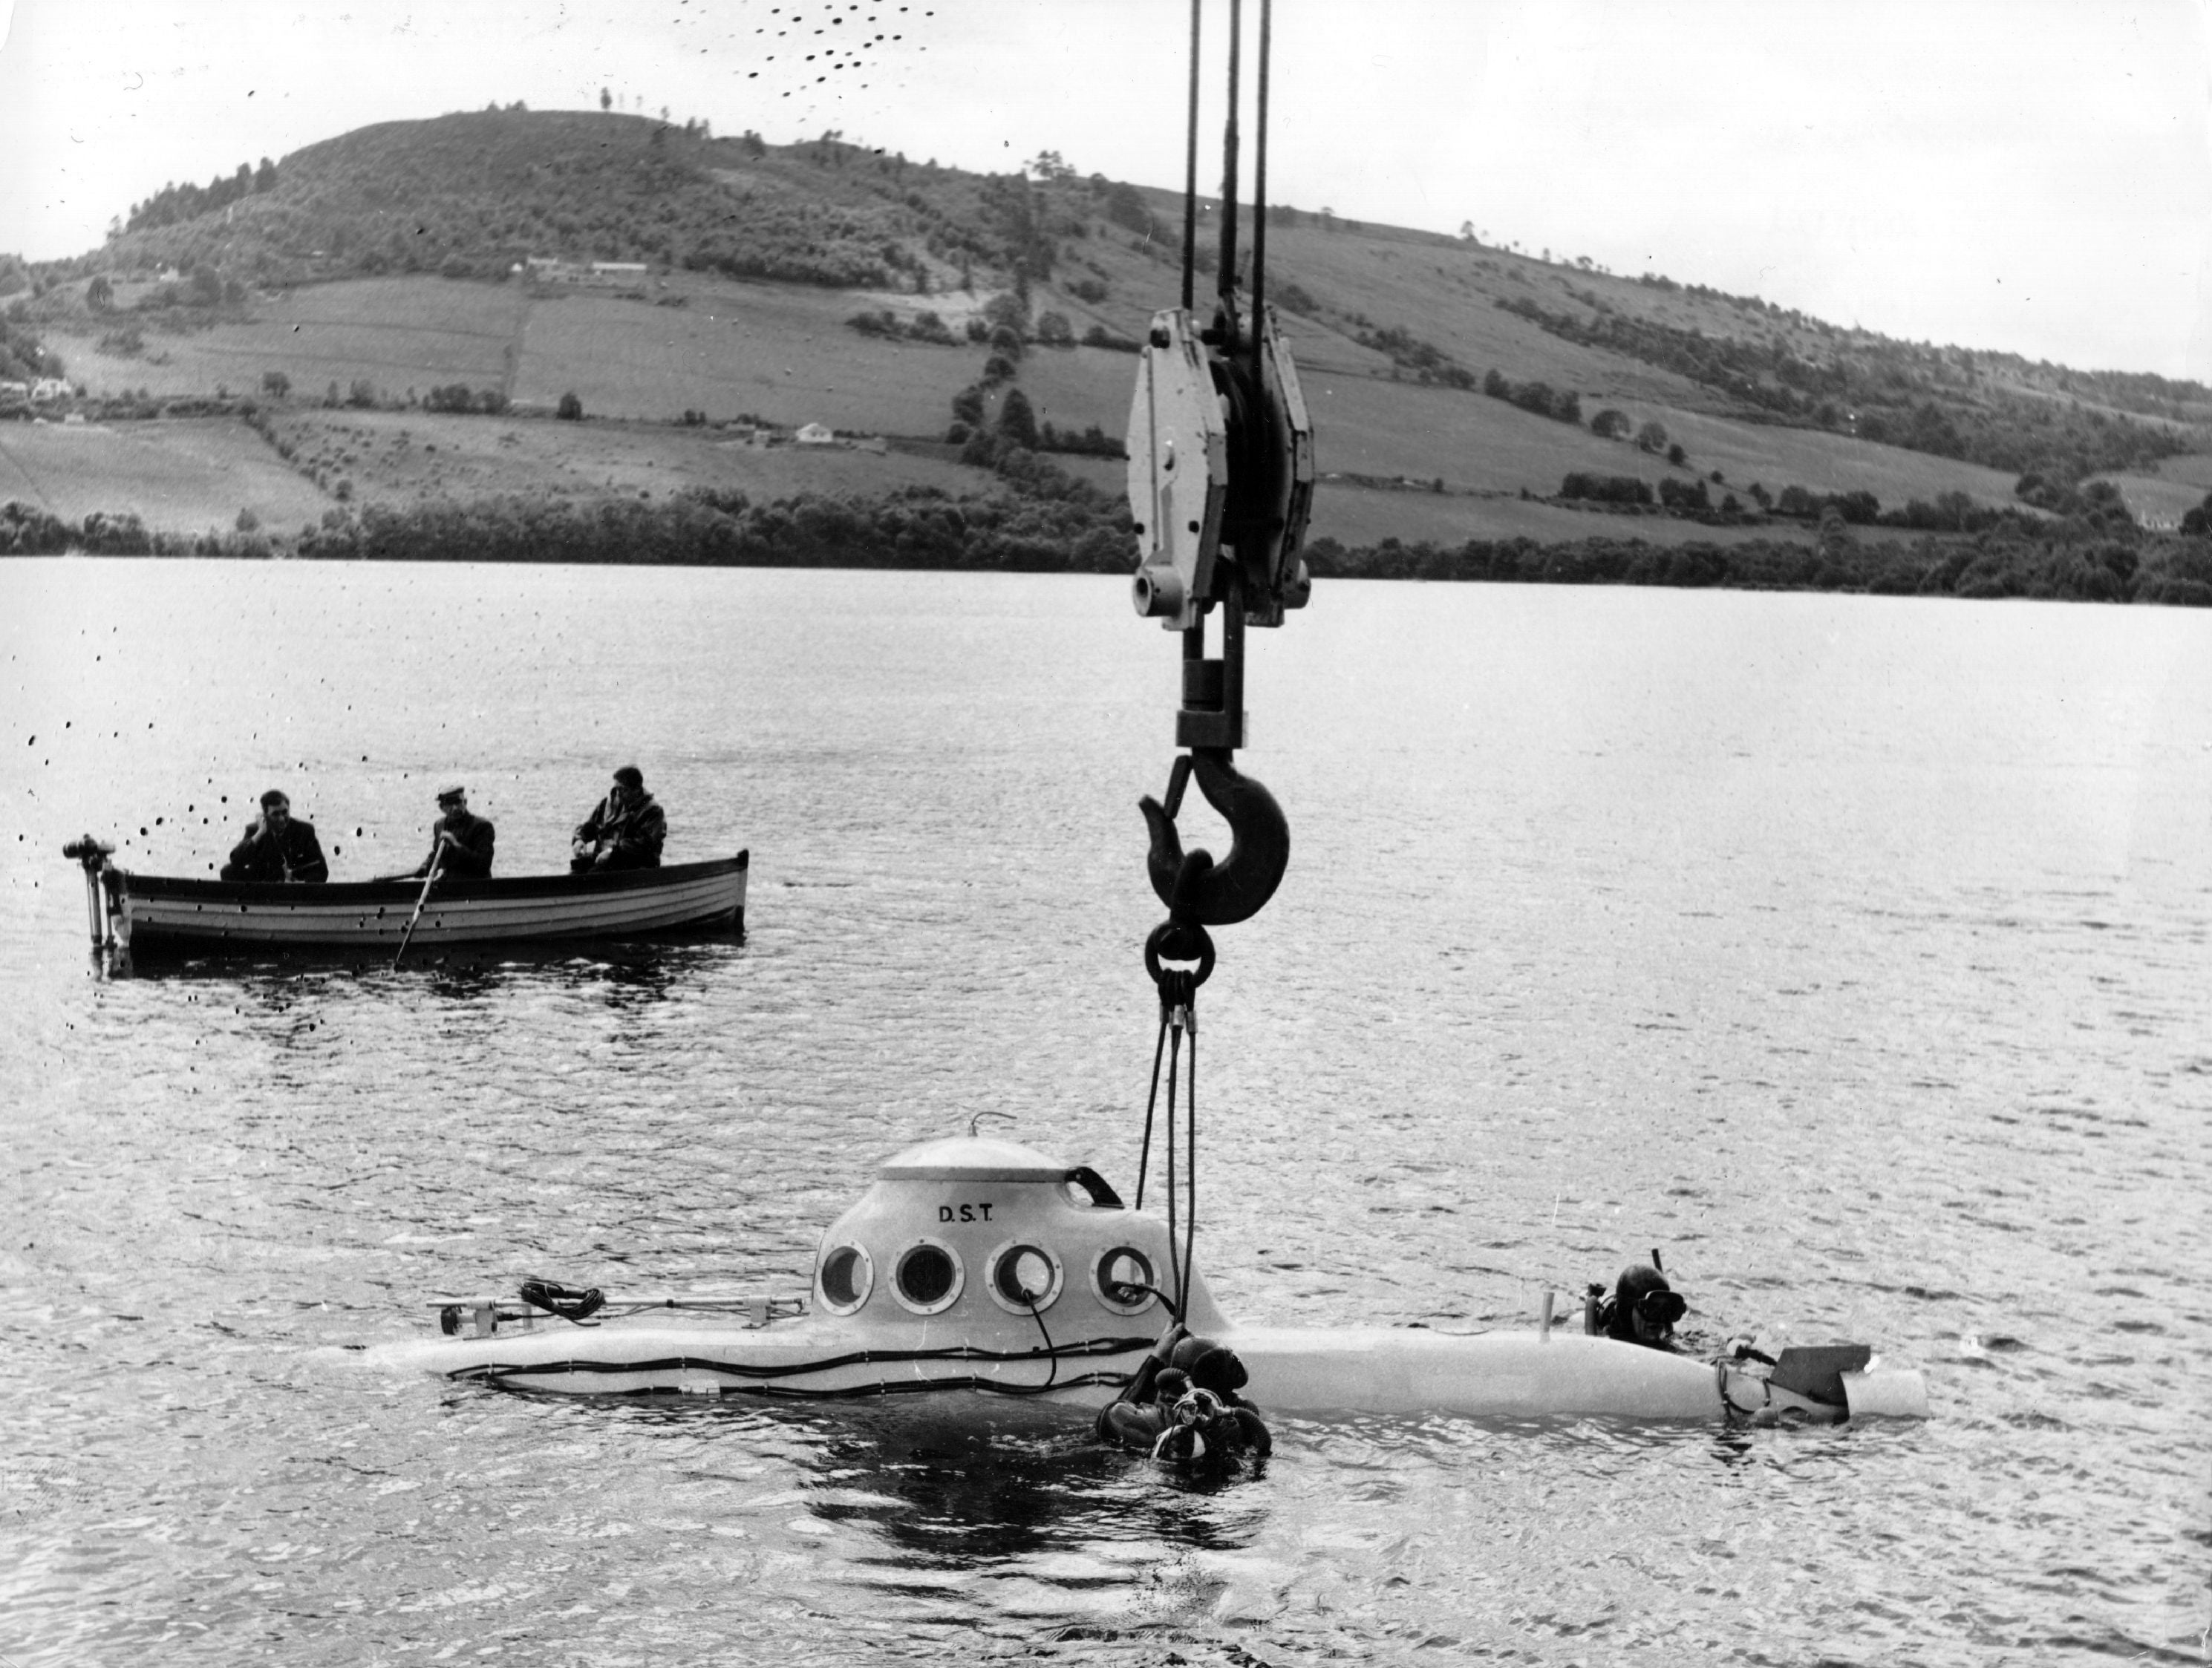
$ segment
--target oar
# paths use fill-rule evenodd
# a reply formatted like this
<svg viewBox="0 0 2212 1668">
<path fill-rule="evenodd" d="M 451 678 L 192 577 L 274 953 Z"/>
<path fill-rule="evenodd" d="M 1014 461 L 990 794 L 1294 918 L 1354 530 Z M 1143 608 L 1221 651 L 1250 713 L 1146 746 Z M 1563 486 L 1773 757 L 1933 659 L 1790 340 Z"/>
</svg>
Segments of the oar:
<svg viewBox="0 0 2212 1668">
<path fill-rule="evenodd" d="M 427 902 L 439 870 L 446 845 L 441 838 L 434 853 L 422 889 L 395 955 L 394 971 L 398 967 Z"/>
</svg>

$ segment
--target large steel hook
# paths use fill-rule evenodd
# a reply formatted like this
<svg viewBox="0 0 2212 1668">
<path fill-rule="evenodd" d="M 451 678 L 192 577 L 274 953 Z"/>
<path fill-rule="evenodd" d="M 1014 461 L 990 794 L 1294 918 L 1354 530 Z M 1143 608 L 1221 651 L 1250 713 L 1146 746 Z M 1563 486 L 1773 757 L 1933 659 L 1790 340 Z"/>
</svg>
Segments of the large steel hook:
<svg viewBox="0 0 2212 1668">
<path fill-rule="evenodd" d="M 1155 891 L 1176 917 L 1206 925 L 1224 925 L 1248 920 L 1269 901 L 1286 870 L 1291 844 L 1286 819 L 1274 798 L 1260 782 L 1239 773 L 1226 749 L 1195 749 L 1176 761 L 1165 805 L 1148 796 L 1139 801 L 1152 839 L 1146 866 Z M 1206 802 L 1227 822 L 1234 838 L 1227 858 L 1215 864 L 1203 849 L 1194 849 L 1187 861 L 1174 821 L 1186 785 L 1193 773 Z"/>
</svg>

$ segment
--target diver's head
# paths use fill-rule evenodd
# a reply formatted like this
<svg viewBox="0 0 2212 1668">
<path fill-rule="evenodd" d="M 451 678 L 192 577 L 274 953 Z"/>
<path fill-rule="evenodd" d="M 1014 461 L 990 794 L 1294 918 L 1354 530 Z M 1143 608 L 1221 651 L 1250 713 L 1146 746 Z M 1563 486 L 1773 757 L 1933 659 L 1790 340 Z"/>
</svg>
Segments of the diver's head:
<svg viewBox="0 0 2212 1668">
<path fill-rule="evenodd" d="M 1614 1297 L 1615 1314 L 1625 1318 L 1630 1331 L 1638 1343 L 1664 1343 L 1686 1309 L 1685 1301 L 1657 1269 L 1640 1263 L 1624 1269 L 1617 1282 Z"/>
</svg>

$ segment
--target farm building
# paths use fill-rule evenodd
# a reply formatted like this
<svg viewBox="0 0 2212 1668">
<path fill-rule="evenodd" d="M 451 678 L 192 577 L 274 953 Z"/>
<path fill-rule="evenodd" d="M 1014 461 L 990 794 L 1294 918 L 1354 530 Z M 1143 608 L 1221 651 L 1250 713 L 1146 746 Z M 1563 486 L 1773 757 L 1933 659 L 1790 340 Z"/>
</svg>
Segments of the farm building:
<svg viewBox="0 0 2212 1668">
<path fill-rule="evenodd" d="M 570 262 L 556 258 L 530 257 L 518 270 L 524 271 L 533 282 L 600 287 L 642 283 L 650 271 L 646 263 L 596 261 L 587 264 Z"/>
</svg>

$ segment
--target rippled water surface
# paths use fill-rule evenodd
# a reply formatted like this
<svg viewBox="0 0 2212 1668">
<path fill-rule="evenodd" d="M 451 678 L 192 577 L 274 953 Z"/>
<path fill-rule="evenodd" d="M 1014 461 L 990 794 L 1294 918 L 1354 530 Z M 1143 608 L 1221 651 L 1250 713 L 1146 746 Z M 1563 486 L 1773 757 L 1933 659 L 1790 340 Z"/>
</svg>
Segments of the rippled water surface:
<svg viewBox="0 0 2212 1668">
<path fill-rule="evenodd" d="M 1253 650 L 1251 770 L 1291 815 L 1293 867 L 1273 906 L 1231 930 L 1204 1000 L 1202 1255 L 1225 1307 L 1255 1319 L 1527 1326 L 1541 1302 L 1661 1246 L 1705 1337 L 1862 1337 L 1928 1375 L 1932 1422 L 1818 1429 L 1284 1420 L 1262 1473 L 1201 1488 L 1092 1446 L 1079 1414 L 963 1400 L 921 1408 L 557 1404 L 373 1370 L 358 1346 L 427 1331 L 423 1295 L 545 1273 L 616 1289 L 801 1290 L 816 1234 L 891 1149 L 1001 1111 L 1018 1137 L 1126 1180 L 1133 1172 L 1155 1015 L 1138 947 L 1155 919 L 1134 798 L 1166 784 L 1176 649 L 1107 579 L 821 573 L 73 562 L 0 567 L 7 734 L 0 1073 L 9 1107 L 0 1360 L 0 1655 L 9 1664 L 1039 1660 L 1071 1663 L 2202 1661 L 2212 1591 L 2206 1138 L 2212 1095 L 2212 617 L 2180 612 L 1835 597 L 1337 584 Z M 91 976 L 70 836 L 106 833 L 140 870 L 204 874 L 272 783 L 316 824 L 341 878 L 412 864 L 444 776 L 499 824 L 501 872 L 551 869 L 614 765 L 635 760 L 670 810 L 672 858 L 753 852 L 746 941 L 412 967 L 197 969 L 106 982 Z"/>
</svg>

